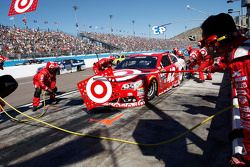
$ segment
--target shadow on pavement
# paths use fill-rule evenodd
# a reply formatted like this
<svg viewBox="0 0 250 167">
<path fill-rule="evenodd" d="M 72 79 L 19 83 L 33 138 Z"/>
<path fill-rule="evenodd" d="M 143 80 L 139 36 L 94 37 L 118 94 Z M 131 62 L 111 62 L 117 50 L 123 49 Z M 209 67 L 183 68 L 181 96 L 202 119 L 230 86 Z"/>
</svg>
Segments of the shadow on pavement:
<svg viewBox="0 0 250 167">
<path fill-rule="evenodd" d="M 228 166 L 228 158 L 231 152 L 231 144 L 228 139 L 227 135 L 230 130 L 230 110 L 228 110 L 214 118 L 212 120 L 209 128 L 205 129 L 208 134 L 207 138 L 201 138 L 198 134 L 203 132 L 198 129 L 193 132 L 188 133 L 186 136 L 168 144 L 161 145 L 157 147 L 147 147 L 139 146 L 143 155 L 149 156 L 153 156 L 159 160 L 163 161 L 167 167 L 191 166 L 194 167 L 215 167 Z M 166 113 L 168 110 L 163 110 L 155 105 L 148 103 L 146 106 L 150 112 L 154 112 L 161 120 L 149 119 L 139 121 L 133 134 L 133 136 L 138 143 L 156 143 L 168 140 L 188 130 L 188 129 L 174 119 Z M 195 117 L 198 113 L 207 116 L 211 116 L 216 112 L 226 107 L 230 106 L 230 88 L 228 89 L 221 87 L 218 97 L 210 96 L 198 96 L 205 100 L 216 104 L 215 109 L 213 108 L 203 106 L 183 105 L 189 109 L 183 111 L 195 116 L 189 121 L 194 121 L 196 122 L 202 118 L 197 117 L 197 121 Z M 222 86 L 229 82 L 227 75 L 225 75 L 223 79 Z M 196 151 L 192 150 L 196 147 Z"/>
</svg>

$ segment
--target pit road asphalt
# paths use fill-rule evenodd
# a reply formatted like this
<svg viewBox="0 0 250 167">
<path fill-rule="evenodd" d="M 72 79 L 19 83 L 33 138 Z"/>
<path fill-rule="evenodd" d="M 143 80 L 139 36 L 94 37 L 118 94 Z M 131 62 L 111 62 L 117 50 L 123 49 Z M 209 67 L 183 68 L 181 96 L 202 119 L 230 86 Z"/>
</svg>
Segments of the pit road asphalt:
<svg viewBox="0 0 250 167">
<path fill-rule="evenodd" d="M 184 137 L 169 144 L 162 145 L 155 147 L 147 147 L 127 144 L 114 141 L 108 141 L 71 135 L 48 127 L 32 121 L 27 123 L 17 123 L 6 119 L 0 123 L 0 166 L 41 167 L 52 167 L 61 166 L 80 167 L 84 166 L 89 167 L 153 167 L 218 167 L 227 166 L 227 160 L 231 153 L 231 143 L 228 139 L 228 134 L 231 128 L 231 111 L 229 110 L 216 117 L 210 122 L 204 125 L 199 127 Z M 187 80 L 180 86 L 175 88 L 156 98 L 149 103 L 141 107 L 120 110 L 114 109 L 102 108 L 92 112 L 87 111 L 78 92 L 61 97 L 59 103 L 54 105 L 49 105 L 47 113 L 41 119 L 54 125 L 70 130 L 78 132 L 133 141 L 141 143 L 157 143 L 174 137 L 199 123 L 216 112 L 231 105 L 230 90 L 230 82 L 228 76 L 221 73 L 214 73 L 212 81 L 207 81 L 203 83 L 199 83 L 194 79 Z M 31 102 L 34 90 L 31 78 L 27 78 L 19 80 L 19 87 L 15 93 L 6 98 L 8 102 L 27 114 L 35 116 L 40 112 L 32 113 L 29 106 L 19 106 Z M 76 83 L 91 74 L 91 70 L 58 76 L 58 87 L 61 93 L 67 92 L 76 89 Z M 122 113 L 122 117 L 115 121 L 110 125 L 101 124 L 98 120 L 111 119 Z M 21 115 L 17 115 L 17 118 L 24 119 Z M 9 111 L 11 114 L 15 115 L 15 111 Z"/>
</svg>

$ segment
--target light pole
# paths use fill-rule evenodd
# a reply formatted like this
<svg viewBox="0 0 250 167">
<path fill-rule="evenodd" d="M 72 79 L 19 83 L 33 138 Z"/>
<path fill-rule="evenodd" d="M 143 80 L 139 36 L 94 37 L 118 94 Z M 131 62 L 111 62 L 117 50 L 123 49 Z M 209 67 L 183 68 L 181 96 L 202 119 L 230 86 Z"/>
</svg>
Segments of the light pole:
<svg viewBox="0 0 250 167">
<path fill-rule="evenodd" d="M 76 25 L 77 35 L 78 33 L 78 25 L 79 27 L 78 22 L 76 14 L 76 11 L 79 9 L 78 6 L 74 5 L 73 7 L 75 18 L 76 23 L 75 27 Z"/>
<path fill-rule="evenodd" d="M 135 38 L 135 33 L 134 28 L 135 20 L 132 20 L 133 30 L 133 35 Z"/>
<path fill-rule="evenodd" d="M 151 32 L 151 24 L 148 24 L 149 32 L 148 36 L 149 34 L 149 38 L 150 38 Z"/>
<path fill-rule="evenodd" d="M 203 14 L 207 16 L 209 16 L 209 14 L 205 12 L 192 7 L 190 5 L 186 5 L 186 8 L 192 10 L 196 11 Z"/>
<path fill-rule="evenodd" d="M 237 13 L 238 13 L 238 26 L 241 26 L 241 21 L 240 12 L 241 14 L 240 10 L 235 11 L 232 9 L 228 9 L 228 14 Z"/>
<path fill-rule="evenodd" d="M 113 33 L 112 22 L 113 15 L 111 14 L 109 15 L 110 21 L 110 25 L 111 35 Z"/>
</svg>

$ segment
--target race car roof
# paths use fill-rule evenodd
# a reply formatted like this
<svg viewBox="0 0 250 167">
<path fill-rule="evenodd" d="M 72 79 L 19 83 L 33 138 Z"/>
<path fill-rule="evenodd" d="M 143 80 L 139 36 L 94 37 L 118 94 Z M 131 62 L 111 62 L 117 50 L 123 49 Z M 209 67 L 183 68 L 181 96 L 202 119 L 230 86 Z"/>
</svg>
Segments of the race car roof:
<svg viewBox="0 0 250 167">
<path fill-rule="evenodd" d="M 146 56 L 161 56 L 169 54 L 169 52 L 150 52 L 152 53 L 148 53 L 134 54 L 129 56 L 129 58 L 134 57 L 138 57 L 143 56 L 141 57 Z"/>
</svg>

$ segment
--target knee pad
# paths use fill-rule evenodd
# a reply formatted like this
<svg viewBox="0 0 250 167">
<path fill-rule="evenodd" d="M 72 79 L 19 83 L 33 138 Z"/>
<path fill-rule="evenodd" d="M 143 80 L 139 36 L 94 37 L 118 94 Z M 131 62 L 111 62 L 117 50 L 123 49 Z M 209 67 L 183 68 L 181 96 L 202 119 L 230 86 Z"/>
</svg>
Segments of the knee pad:
<svg viewBox="0 0 250 167">
<path fill-rule="evenodd" d="M 54 92 L 52 93 L 57 93 L 58 90 L 56 86 L 52 91 Z"/>
</svg>

